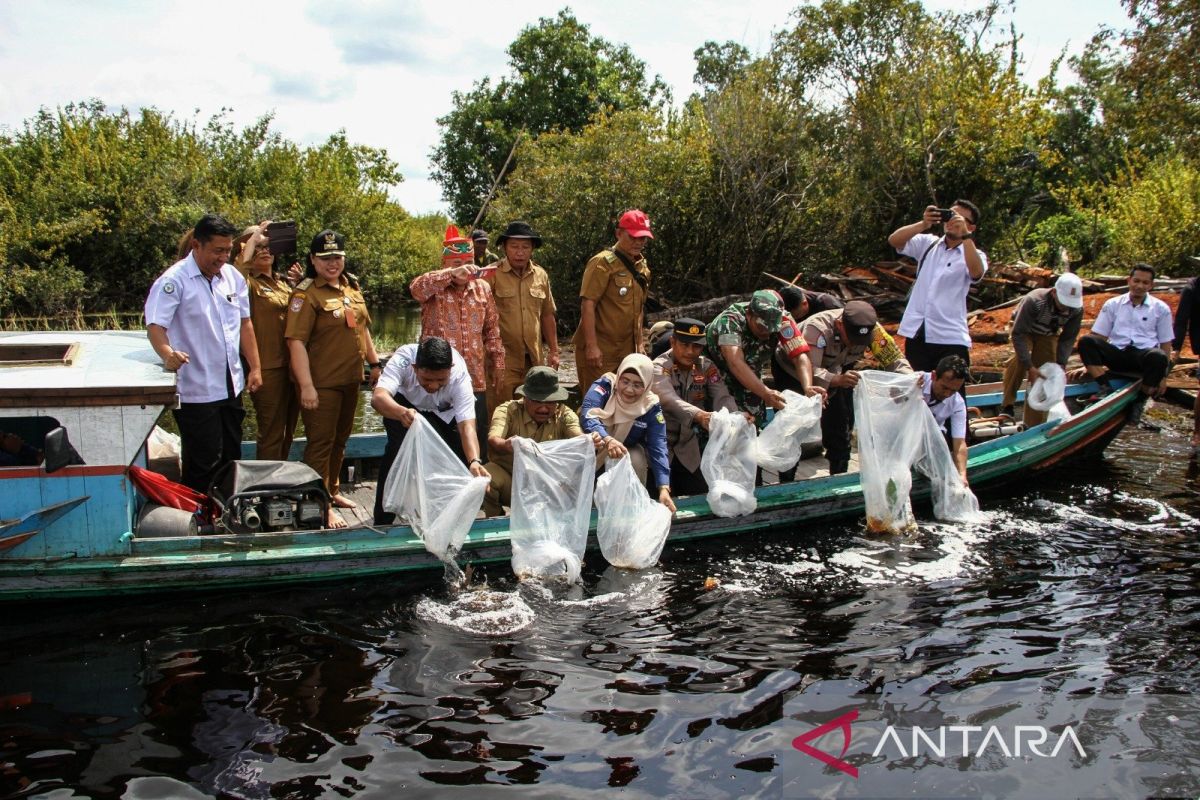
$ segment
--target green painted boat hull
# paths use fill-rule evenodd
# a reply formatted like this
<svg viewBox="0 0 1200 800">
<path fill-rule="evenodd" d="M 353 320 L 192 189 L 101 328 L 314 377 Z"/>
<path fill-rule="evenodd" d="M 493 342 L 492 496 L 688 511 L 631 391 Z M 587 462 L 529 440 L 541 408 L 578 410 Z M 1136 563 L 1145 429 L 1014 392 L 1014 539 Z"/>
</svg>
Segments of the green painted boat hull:
<svg viewBox="0 0 1200 800">
<path fill-rule="evenodd" d="M 0 602 L 113 596 L 184 591 L 223 590 L 328 581 L 346 581 L 372 576 L 444 569 L 442 563 L 426 552 L 420 539 L 405 525 L 385 529 L 357 528 L 343 530 L 241 535 L 221 535 L 150 539 L 128 536 L 128 555 L 47 560 L 0 560 Z M 975 445 L 969 449 L 968 473 L 974 490 L 1019 480 L 1078 456 L 1099 452 L 1119 433 L 1139 392 L 1135 383 L 1059 424 L 1048 423 L 1017 435 Z M 707 537 L 748 534 L 783 527 L 798 529 L 815 522 L 856 517 L 864 514 L 864 502 L 857 473 L 758 488 L 758 510 L 745 517 L 727 518 L 713 516 L 704 497 L 680 498 L 667 547 Z M 480 563 L 509 561 L 511 554 L 506 518 L 494 518 L 474 523 L 458 561 Z M 929 484 L 915 479 L 912 498 L 919 502 L 928 498 Z M 594 512 L 588 549 L 596 549 Z"/>
</svg>

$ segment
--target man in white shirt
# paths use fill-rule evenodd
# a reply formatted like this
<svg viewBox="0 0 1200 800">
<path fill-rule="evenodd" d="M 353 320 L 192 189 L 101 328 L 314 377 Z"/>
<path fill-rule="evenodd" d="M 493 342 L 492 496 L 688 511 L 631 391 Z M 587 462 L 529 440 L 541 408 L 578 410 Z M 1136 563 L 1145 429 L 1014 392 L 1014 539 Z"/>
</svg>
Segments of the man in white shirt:
<svg viewBox="0 0 1200 800">
<path fill-rule="evenodd" d="M 454 452 L 463 459 L 472 474 L 479 477 L 490 477 L 482 464 L 476 431 L 475 404 L 472 381 L 464 360 L 443 337 L 430 337 L 421 343 L 401 346 L 390 358 L 372 394 L 372 407 L 382 416 L 388 439 L 380 467 L 374 511 L 375 524 L 391 525 L 395 515 L 383 509 L 383 492 L 388 474 L 408 430 L 418 414 L 423 417 Z"/>
<path fill-rule="evenodd" d="M 236 229 L 225 218 L 209 213 L 194 226 L 189 255 L 166 270 L 152 285 L 144 307 L 148 338 L 167 370 L 178 372 L 177 387 L 181 405 L 174 412 L 181 439 L 182 483 L 206 495 L 216 471 L 240 456 L 244 411 L 241 398 L 243 388 L 255 393 L 262 382 L 257 343 L 250 319 L 248 290 L 245 278 L 228 262 Z M 249 371 L 245 376 L 239 355 L 245 359 Z"/>
<path fill-rule="evenodd" d="M 952 458 L 963 482 L 967 484 L 967 421 L 966 404 L 961 392 L 968 374 L 968 364 L 959 356 L 946 356 L 940 360 L 933 371 L 923 374 L 921 384 L 924 398 L 938 425 L 948 436 Z"/>
<path fill-rule="evenodd" d="M 1147 395 L 1159 395 L 1165 388 L 1164 378 L 1169 370 L 1173 347 L 1174 334 L 1170 309 L 1167 304 L 1149 294 L 1153 286 L 1154 270 L 1149 264 L 1139 263 L 1132 267 L 1128 281 L 1128 292 L 1105 302 L 1089 334 L 1078 339 L 1078 350 L 1088 376 L 1100 384 L 1102 396 L 1113 390 L 1107 378 L 1110 371 L 1140 374 L 1142 379 L 1141 391 Z"/>
<path fill-rule="evenodd" d="M 899 252 L 917 261 L 917 274 L 897 333 L 905 338 L 905 355 L 915 370 L 930 371 L 946 355 L 958 355 L 969 365 L 971 340 L 967 324 L 967 296 L 971 286 L 982 279 L 988 267 L 986 254 L 975 246 L 974 235 L 979 219 L 979 209 L 968 200 L 956 200 L 948 210 L 928 205 L 921 220 L 896 230 L 888 238 L 889 244 Z M 944 225 L 944 234 L 940 237 L 926 231 L 939 223 Z"/>
</svg>

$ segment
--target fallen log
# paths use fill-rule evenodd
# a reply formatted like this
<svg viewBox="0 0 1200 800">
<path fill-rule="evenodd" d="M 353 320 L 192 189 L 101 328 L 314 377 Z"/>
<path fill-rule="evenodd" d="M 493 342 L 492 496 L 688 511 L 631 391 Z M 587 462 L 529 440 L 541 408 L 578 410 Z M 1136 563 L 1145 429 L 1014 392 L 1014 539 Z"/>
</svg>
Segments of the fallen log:
<svg viewBox="0 0 1200 800">
<path fill-rule="evenodd" d="M 660 321 L 672 321 L 684 317 L 694 318 L 707 324 L 716 316 L 734 303 L 749 301 L 751 293 L 729 295 L 677 306 L 669 307 L 646 316 L 647 325 Z"/>
</svg>

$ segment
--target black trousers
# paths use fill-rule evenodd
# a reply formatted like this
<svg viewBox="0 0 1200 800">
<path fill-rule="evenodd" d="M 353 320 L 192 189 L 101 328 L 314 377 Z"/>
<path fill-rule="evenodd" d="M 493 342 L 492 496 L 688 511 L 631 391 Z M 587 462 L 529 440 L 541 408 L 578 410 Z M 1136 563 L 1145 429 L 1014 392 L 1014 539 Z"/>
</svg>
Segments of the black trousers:
<svg viewBox="0 0 1200 800">
<path fill-rule="evenodd" d="M 207 495 L 214 475 L 220 468 L 241 457 L 242 426 L 245 415 L 240 394 L 223 400 L 205 403 L 182 403 L 173 413 L 181 437 L 182 484 Z"/>
<path fill-rule="evenodd" d="M 709 487 L 699 468 L 694 472 L 690 471 L 677 460 L 671 462 L 670 485 L 674 496 L 686 496 L 707 494 Z"/>
<path fill-rule="evenodd" d="M 384 418 L 384 424 L 388 439 L 380 464 L 374 510 L 374 522 L 378 525 L 391 525 L 395 519 L 395 514 L 383 510 L 383 494 L 388 474 L 408 431 L 400 421 Z M 465 462 L 465 456 L 456 422 L 447 423 L 434 413 L 417 409 L 413 409 L 432 425 L 439 437 Z M 409 400 L 402 394 L 396 393 L 393 398 L 399 404 L 408 408 L 414 408 Z"/>
<path fill-rule="evenodd" d="M 487 392 L 474 392 L 474 406 L 476 417 L 476 429 L 481 462 L 488 462 L 487 438 L 490 425 L 487 408 Z"/>
<path fill-rule="evenodd" d="M 960 356 L 970 365 L 970 348 L 963 345 L 928 343 L 925 338 L 925 328 L 923 324 L 914 336 L 905 340 L 905 356 L 915 371 L 932 371 L 943 357 L 954 355 Z"/>
<path fill-rule="evenodd" d="M 935 370 L 937 363 L 944 357 L 953 355 L 960 356 L 970 367 L 970 348 L 963 345 L 929 343 L 925 339 L 925 328 L 923 324 L 916 334 L 911 338 L 905 340 L 905 355 L 914 370 L 927 372 Z M 958 393 L 966 399 L 966 380 Z"/>
<path fill-rule="evenodd" d="M 845 388 L 830 388 L 827 405 L 822 414 L 821 421 L 822 441 L 830 466 L 830 475 L 845 473 L 848 469 L 851 449 L 851 433 L 854 423 L 853 389 Z"/>
<path fill-rule="evenodd" d="M 1159 348 L 1141 349 L 1133 347 L 1118 348 L 1105 339 L 1089 334 L 1079 338 L 1077 344 L 1082 363 L 1087 366 L 1103 366 L 1114 371 L 1141 374 L 1144 387 L 1154 387 L 1160 384 L 1169 369 L 1169 359 L 1166 353 Z"/>
</svg>

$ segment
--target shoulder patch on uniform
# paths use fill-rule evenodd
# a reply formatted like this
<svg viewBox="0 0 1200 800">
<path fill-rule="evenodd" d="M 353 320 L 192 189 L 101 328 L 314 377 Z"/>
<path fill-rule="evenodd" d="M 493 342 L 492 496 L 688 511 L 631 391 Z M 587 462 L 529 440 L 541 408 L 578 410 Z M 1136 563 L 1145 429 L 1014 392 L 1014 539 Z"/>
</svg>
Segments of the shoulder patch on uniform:
<svg viewBox="0 0 1200 800">
<path fill-rule="evenodd" d="M 300 294 L 295 294 L 292 299 L 289 308 L 292 313 L 297 313 L 302 309 L 304 302 L 304 295 Z"/>
<path fill-rule="evenodd" d="M 665 424 L 665 418 L 663 412 L 660 410 L 656 415 L 656 421 L 661 424 Z"/>
<path fill-rule="evenodd" d="M 173 294 L 176 290 L 176 286 L 172 280 L 168 280 L 163 283 L 162 291 L 167 294 Z"/>
<path fill-rule="evenodd" d="M 593 385 L 592 390 L 603 396 L 607 394 L 606 388 L 602 385 Z"/>
<path fill-rule="evenodd" d="M 719 372 L 716 368 L 712 368 L 709 372 L 707 378 L 708 383 L 713 384 L 719 383 L 721 380 L 721 376 Z"/>
<path fill-rule="evenodd" d="M 794 326 L 790 325 L 786 325 L 779 331 L 781 338 L 786 340 L 794 338 L 797 332 Z"/>
<path fill-rule="evenodd" d="M 821 335 L 819 335 L 815 346 L 818 348 L 823 349 L 827 346 L 827 342 L 825 337 L 822 333 Z"/>
<path fill-rule="evenodd" d="M 296 289 L 301 290 L 305 290 L 311 287 L 314 282 L 312 278 L 306 278 L 300 283 L 296 287 Z"/>
<path fill-rule="evenodd" d="M 736 333 L 721 333 L 717 338 L 717 342 L 718 346 L 741 346 L 741 337 Z"/>
</svg>

